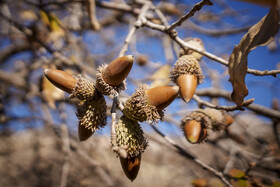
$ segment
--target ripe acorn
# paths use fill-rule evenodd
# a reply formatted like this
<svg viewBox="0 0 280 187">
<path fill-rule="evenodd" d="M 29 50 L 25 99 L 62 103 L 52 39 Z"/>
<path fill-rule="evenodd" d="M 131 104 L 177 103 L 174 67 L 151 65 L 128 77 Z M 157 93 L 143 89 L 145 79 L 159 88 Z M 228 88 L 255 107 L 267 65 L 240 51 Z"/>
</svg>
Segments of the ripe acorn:
<svg viewBox="0 0 280 187">
<path fill-rule="evenodd" d="M 149 121 L 153 123 L 156 122 L 163 117 L 163 112 L 162 110 L 170 104 L 175 99 L 177 95 L 179 90 L 179 86 L 161 86 L 150 89 L 149 88 L 148 90 L 146 85 L 142 85 L 137 89 L 135 93 L 125 102 L 123 112 L 126 117 L 132 120 L 137 121 L 143 122 L 144 121 Z"/>
<path fill-rule="evenodd" d="M 190 143 L 202 143 L 211 132 L 212 131 L 219 131 L 225 129 L 229 124 L 233 122 L 232 118 L 225 112 L 227 111 L 218 110 L 210 108 L 206 108 L 204 109 L 200 109 L 196 110 L 185 116 L 181 123 L 182 128 L 185 135 L 187 139 Z"/>
<path fill-rule="evenodd" d="M 184 131 L 184 133 L 187 139 L 190 143 L 198 143 L 202 142 L 205 139 L 207 134 L 207 130 L 201 125 L 201 123 L 194 120 L 190 120 L 186 122 L 183 129 Z"/>
<path fill-rule="evenodd" d="M 122 90 L 126 89 L 125 83 L 125 79 L 129 73 L 132 67 L 134 58 L 131 54 L 126 56 L 120 57 L 115 60 L 108 65 L 104 65 L 99 67 L 97 70 L 97 75 L 96 73 L 97 78 L 96 83 L 96 88 L 104 95 L 109 95 L 118 93 Z"/>
<path fill-rule="evenodd" d="M 136 178 L 140 168 L 141 160 L 141 154 L 138 155 L 134 157 L 126 158 L 121 158 L 120 156 L 120 160 L 122 168 L 126 176 L 133 182 L 135 178 Z"/>
<path fill-rule="evenodd" d="M 72 93 L 72 91 L 77 83 L 77 80 L 71 75 L 63 71 L 55 69 L 43 69 L 44 73 L 47 78 L 53 85 L 62 90 L 68 93 Z"/>
<path fill-rule="evenodd" d="M 203 79 L 203 75 L 199 63 L 197 59 L 191 55 L 182 55 L 176 62 L 173 69 L 171 70 L 170 75 L 171 73 L 171 78 L 180 88 L 180 94 L 182 98 L 185 102 L 189 102 L 193 96 L 195 92 L 197 85 L 201 83 Z"/>
</svg>

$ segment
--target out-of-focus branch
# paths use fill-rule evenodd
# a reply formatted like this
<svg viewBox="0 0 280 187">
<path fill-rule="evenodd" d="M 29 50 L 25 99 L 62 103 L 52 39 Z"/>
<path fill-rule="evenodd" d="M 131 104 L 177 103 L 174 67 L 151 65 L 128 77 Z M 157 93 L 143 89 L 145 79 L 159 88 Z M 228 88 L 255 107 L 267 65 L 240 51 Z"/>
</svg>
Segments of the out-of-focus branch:
<svg viewBox="0 0 280 187">
<path fill-rule="evenodd" d="M 99 31 L 101 27 L 97 19 L 96 14 L 96 7 L 95 0 L 86 0 L 86 4 L 88 12 L 91 25 L 93 29 L 98 31 L 98 29 Z"/>
<path fill-rule="evenodd" d="M 142 26 L 142 22 L 141 21 L 145 16 L 151 5 L 151 2 L 149 1 L 147 1 L 142 7 L 139 15 L 138 18 L 133 27 L 129 32 L 124 42 L 124 45 L 119 54 L 119 57 L 124 56 L 128 48 L 128 45 L 133 35 L 138 27 Z"/>
<path fill-rule="evenodd" d="M 230 106 L 222 106 L 216 105 L 206 101 L 202 100 L 199 96 L 195 94 L 193 97 L 194 100 L 200 105 L 204 105 L 209 107 L 212 108 L 223 110 L 229 111 L 242 110 L 242 107 L 246 107 L 253 103 L 254 101 L 254 99 L 250 99 L 243 102 L 242 106 L 236 106 L 238 105 Z"/>
<path fill-rule="evenodd" d="M 205 169 L 206 169 L 211 172 L 216 176 L 222 180 L 224 184 L 225 184 L 230 187 L 232 187 L 232 185 L 227 180 L 223 174 L 223 173 L 218 171 L 205 163 L 192 155 L 184 149 L 178 145 L 177 145 L 175 141 L 174 141 L 168 137 L 157 128 L 156 126 L 152 125 L 151 126 L 155 131 L 157 133 L 161 136 L 169 143 L 177 149 L 179 153 L 187 158 L 192 160 L 199 165 Z"/>
<path fill-rule="evenodd" d="M 25 81 L 24 77 L 23 77 L 19 74 L 18 73 L 8 72 L 1 70 L 0 71 L 0 80 L 1 80 L 12 85 L 21 89 L 27 90 L 28 88 L 27 82 Z"/>
<path fill-rule="evenodd" d="M 25 43 L 17 44 L 12 44 L 6 47 L 2 50 L 1 49 L 0 58 L 0 64 L 4 62 L 6 60 L 11 56 L 17 53 L 22 52 L 29 50 L 31 46 L 26 42 Z"/>
<path fill-rule="evenodd" d="M 178 20 L 172 24 L 167 28 L 166 27 L 166 32 L 170 33 L 175 27 L 179 26 L 185 21 L 194 15 L 194 13 L 198 11 L 205 5 L 213 5 L 213 3 L 209 0 L 202 0 L 202 1 L 194 5 L 190 12 L 189 12 L 183 16 Z"/>
<path fill-rule="evenodd" d="M 252 104 L 254 103 L 251 104 L 247 106 L 243 106 L 250 110 L 256 113 L 270 118 L 274 118 L 280 120 L 280 111 L 279 111 L 272 109 L 256 104 Z M 199 96 L 217 97 L 222 97 L 230 101 L 231 101 L 230 92 L 225 91 L 217 89 L 200 89 L 202 90 L 197 90 L 196 93 Z"/>
<path fill-rule="evenodd" d="M 218 36 L 234 34 L 242 32 L 248 31 L 248 29 L 252 26 L 247 26 L 239 28 L 234 28 L 226 29 L 222 30 L 222 29 L 217 30 L 211 29 L 207 29 L 200 26 L 199 26 L 191 21 L 188 21 L 187 24 L 187 28 L 188 28 L 200 33 L 212 36 Z"/>
</svg>

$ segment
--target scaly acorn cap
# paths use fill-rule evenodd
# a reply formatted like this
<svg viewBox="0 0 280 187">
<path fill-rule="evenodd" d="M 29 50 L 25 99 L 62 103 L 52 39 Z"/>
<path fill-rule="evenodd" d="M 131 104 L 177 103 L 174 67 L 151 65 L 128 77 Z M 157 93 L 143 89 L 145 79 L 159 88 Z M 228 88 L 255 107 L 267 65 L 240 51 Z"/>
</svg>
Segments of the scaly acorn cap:
<svg viewBox="0 0 280 187">
<path fill-rule="evenodd" d="M 143 122 L 144 121 L 148 121 L 152 123 L 158 122 L 163 116 L 163 112 L 162 110 L 167 106 L 175 99 L 179 89 L 177 86 L 162 86 L 153 88 L 148 90 L 146 85 L 141 85 L 136 91 L 125 103 L 123 112 L 126 117 L 132 120 L 137 121 Z"/>
<path fill-rule="evenodd" d="M 125 158 L 121 158 L 120 156 L 120 160 L 122 168 L 126 176 L 133 182 L 135 178 L 136 178 L 140 168 L 141 160 L 141 154 L 140 154 L 135 157 Z"/>
<path fill-rule="evenodd" d="M 94 97 L 87 99 L 78 106 L 77 112 L 76 114 L 78 118 L 79 122 L 79 135 L 80 141 L 83 141 L 87 139 L 97 130 L 105 126 L 107 118 L 106 114 L 106 110 L 107 108 L 105 99 L 103 95 L 96 90 L 95 89 Z"/>
<path fill-rule="evenodd" d="M 193 144 L 195 143 L 199 143 L 203 141 L 206 137 L 207 136 L 207 132 L 206 128 L 203 128 L 200 122 L 198 122 L 195 120 L 188 120 L 185 124 L 183 129 L 184 131 L 185 136 L 188 141 Z"/>
<path fill-rule="evenodd" d="M 129 73 L 132 67 L 134 58 L 131 54 L 126 56 L 120 57 L 115 60 L 108 65 L 104 65 L 100 66 L 97 70 L 97 75 L 96 73 L 97 78 L 96 83 L 96 87 L 102 94 L 107 95 L 113 95 L 120 92 L 121 90 L 125 90 L 126 86 L 125 79 Z"/>
<path fill-rule="evenodd" d="M 72 93 L 72 91 L 74 88 L 77 82 L 77 80 L 71 75 L 63 71 L 55 69 L 45 69 L 43 70 L 46 77 L 53 85 L 62 90 L 68 93 Z"/>
<path fill-rule="evenodd" d="M 172 81 L 177 84 L 180 88 L 180 94 L 182 97 L 184 101 L 188 102 L 192 97 L 195 92 L 197 84 L 201 83 L 204 77 L 198 61 L 196 58 L 191 55 L 183 55 L 176 61 L 174 66 L 170 73 Z"/>
<path fill-rule="evenodd" d="M 81 75 L 77 75 L 79 76 L 75 77 L 77 81 L 77 83 L 74 88 L 73 88 L 70 96 L 68 97 L 72 98 L 76 98 L 80 100 L 81 101 L 88 100 L 95 97 L 95 95 L 97 92 L 96 88 L 94 87 L 94 83 L 91 82 L 86 79 L 84 79 Z"/>
<path fill-rule="evenodd" d="M 129 119 L 125 116 L 123 115 L 118 122 L 116 126 L 116 133 L 117 137 L 116 138 L 116 142 L 118 147 L 127 147 L 126 152 L 127 150 L 128 157 L 127 155 L 128 158 L 135 157 L 144 152 L 147 146 L 148 146 L 148 142 L 146 138 L 142 129 L 138 123 Z"/>
<path fill-rule="evenodd" d="M 181 122 L 182 129 L 186 135 L 186 137 L 191 143 L 199 143 L 203 141 L 211 132 L 212 131 L 217 131 L 225 129 L 228 125 L 230 121 L 227 120 L 229 120 L 226 111 L 218 110 L 210 108 L 206 108 L 204 109 L 199 109 L 190 113 L 191 114 L 186 115 Z M 198 133 L 195 133 L 189 130 L 189 134 L 187 134 L 186 133 L 186 128 L 191 130 L 191 127 L 186 127 L 186 125 L 192 123 L 193 126 L 199 126 L 194 122 L 192 121 L 195 121 L 201 125 L 201 129 L 203 129 L 202 136 L 198 136 L 202 139 L 198 138 L 199 141 L 190 141 L 188 137 L 190 133 L 194 133 L 196 138 L 198 135 Z M 199 131 L 199 127 L 195 127 L 197 131 Z"/>
<path fill-rule="evenodd" d="M 204 45 L 201 39 L 197 38 L 187 38 L 183 40 L 190 45 L 195 47 L 201 50 L 205 50 Z M 191 55 L 197 59 L 199 62 L 203 56 L 202 54 L 201 56 L 201 54 L 190 49 L 186 49 L 186 50 L 181 48 L 180 51 L 179 56 L 187 55 Z"/>
</svg>

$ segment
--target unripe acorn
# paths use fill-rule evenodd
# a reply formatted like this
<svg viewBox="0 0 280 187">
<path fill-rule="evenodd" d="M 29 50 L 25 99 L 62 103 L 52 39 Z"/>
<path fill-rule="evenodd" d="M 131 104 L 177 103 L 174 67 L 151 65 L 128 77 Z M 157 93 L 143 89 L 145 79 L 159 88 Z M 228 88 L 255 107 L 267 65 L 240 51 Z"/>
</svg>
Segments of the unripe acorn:
<svg viewBox="0 0 280 187">
<path fill-rule="evenodd" d="M 125 158 L 121 158 L 120 156 L 120 160 L 122 168 L 126 176 L 132 181 L 136 178 L 140 168 L 141 160 L 141 154 L 140 154 L 135 157 Z"/>
<path fill-rule="evenodd" d="M 98 68 L 97 70 L 97 74 L 96 87 L 102 94 L 107 95 L 114 94 L 120 92 L 120 90 L 124 90 L 126 87 L 125 88 L 125 83 L 124 81 L 127 76 L 129 73 L 132 67 L 134 58 L 131 54 L 126 56 L 120 57 L 115 60 L 108 65 L 104 65 Z"/>
<path fill-rule="evenodd" d="M 201 123 L 194 120 L 190 120 L 186 122 L 184 126 L 184 133 L 187 139 L 190 143 L 199 143 L 203 141 L 206 137 L 207 135 L 207 131 L 201 124 Z"/>
<path fill-rule="evenodd" d="M 77 84 L 77 80 L 71 75 L 63 71 L 55 69 L 43 69 L 44 73 L 47 78 L 53 85 L 62 90 L 68 93 L 72 93 L 72 91 L 76 85 Z"/>
<path fill-rule="evenodd" d="M 182 98 L 185 102 L 189 102 L 193 96 L 195 92 L 197 85 L 201 83 L 203 79 L 203 75 L 199 63 L 197 59 L 191 55 L 182 55 L 176 62 L 173 69 L 171 70 L 170 75 L 171 73 L 171 78 L 180 88 L 180 94 Z"/>
<path fill-rule="evenodd" d="M 163 117 L 163 112 L 162 110 L 166 107 L 175 99 L 177 95 L 179 90 L 179 86 L 161 86 L 150 89 L 149 88 L 148 90 L 146 85 L 141 85 L 136 91 L 125 103 L 123 112 L 126 117 L 132 120 L 137 121 L 144 122 L 142 121 L 156 122 Z"/>
</svg>

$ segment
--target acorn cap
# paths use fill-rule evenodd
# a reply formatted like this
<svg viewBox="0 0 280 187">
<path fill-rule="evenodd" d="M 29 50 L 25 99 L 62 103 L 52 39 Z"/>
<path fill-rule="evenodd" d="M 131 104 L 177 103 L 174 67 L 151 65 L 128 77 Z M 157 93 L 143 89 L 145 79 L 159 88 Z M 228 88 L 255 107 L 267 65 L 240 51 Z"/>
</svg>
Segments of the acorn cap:
<svg viewBox="0 0 280 187">
<path fill-rule="evenodd" d="M 43 69 L 44 73 L 47 78 L 53 85 L 62 90 L 68 93 L 71 93 L 75 86 L 77 82 L 77 80 L 71 75 L 63 71 L 55 69 Z"/>
<path fill-rule="evenodd" d="M 95 91 L 94 95 L 95 96 L 91 98 L 86 100 L 79 105 L 76 114 L 79 120 L 79 137 L 81 141 L 83 141 L 90 137 L 96 130 L 105 126 L 107 118 L 106 114 L 106 110 L 107 108 L 105 99 L 103 95 L 97 91 Z"/>
<path fill-rule="evenodd" d="M 180 93 L 181 97 L 185 102 L 189 102 L 192 98 L 195 92 L 197 86 L 198 80 L 197 82 L 197 77 L 193 74 L 181 74 L 176 80 L 177 85 L 180 87 Z"/>
<path fill-rule="evenodd" d="M 144 152 L 147 146 L 148 146 L 148 142 L 146 138 L 142 129 L 138 123 L 129 119 L 123 115 L 118 122 L 116 126 L 116 130 L 117 140 L 116 142 L 118 147 L 127 147 L 126 149 L 128 156 L 128 158 L 137 156 L 138 155 Z"/>
<path fill-rule="evenodd" d="M 171 78 L 175 84 L 178 77 L 183 74 L 192 74 L 196 76 L 198 80 L 197 80 L 199 85 L 203 80 L 203 74 L 198 61 L 196 58 L 190 55 L 183 55 L 176 61 L 174 67 L 171 71 L 170 74 L 171 74 Z"/>
<path fill-rule="evenodd" d="M 140 154 L 135 157 L 125 158 L 121 158 L 120 156 L 120 160 L 122 168 L 126 176 L 133 182 L 135 178 L 136 178 L 140 168 L 141 160 L 141 154 Z"/>
<path fill-rule="evenodd" d="M 152 88 L 145 91 L 145 95 L 147 96 L 148 104 L 156 107 L 158 111 L 160 111 L 167 107 L 170 103 L 171 104 L 178 94 L 179 90 L 179 87 L 177 86 L 161 86 L 153 88 Z"/>
<path fill-rule="evenodd" d="M 131 54 L 126 56 L 120 57 L 115 60 L 108 65 L 104 65 L 100 66 L 97 70 L 97 75 L 96 73 L 97 78 L 96 83 L 96 87 L 102 94 L 107 95 L 113 95 L 120 92 L 121 90 L 125 90 L 126 88 L 125 84 L 125 79 L 129 73 L 132 67 L 134 58 Z"/>
<path fill-rule="evenodd" d="M 211 108 L 207 108 L 203 109 L 198 109 L 197 112 L 199 112 L 203 113 L 208 116 L 211 120 L 211 129 L 214 131 L 224 130 L 227 125 L 227 115 L 225 111 L 223 110 L 219 110 Z"/>
<path fill-rule="evenodd" d="M 189 142 L 193 144 L 195 143 L 199 143 L 203 141 L 206 137 L 207 131 L 206 133 L 206 129 L 202 127 L 201 123 L 196 121 L 197 120 L 188 120 L 185 124 L 183 130 L 184 128 L 184 133 L 186 138 Z"/>
<path fill-rule="evenodd" d="M 72 98 L 76 98 L 82 101 L 94 98 L 97 91 L 95 88 L 93 83 L 85 79 L 80 75 L 76 76 L 78 77 L 75 77 L 77 81 L 77 83 L 72 91 L 71 95 L 68 97 Z"/>
<path fill-rule="evenodd" d="M 188 44 L 201 50 L 205 50 L 204 45 L 201 39 L 197 38 L 187 38 L 183 40 Z M 191 55 L 197 59 L 199 62 L 203 56 L 202 54 L 201 56 L 201 54 L 190 49 L 185 49 L 181 48 L 179 54 L 179 56 L 187 55 Z"/>
<path fill-rule="evenodd" d="M 159 112 L 155 106 L 151 105 L 148 104 L 147 95 L 146 97 L 145 93 L 147 89 L 147 85 L 141 85 L 127 100 L 124 104 L 123 114 L 128 118 L 134 121 L 140 121 L 138 122 L 148 121 L 154 123 L 159 121 L 163 116 L 163 112 L 161 111 Z"/>
</svg>

